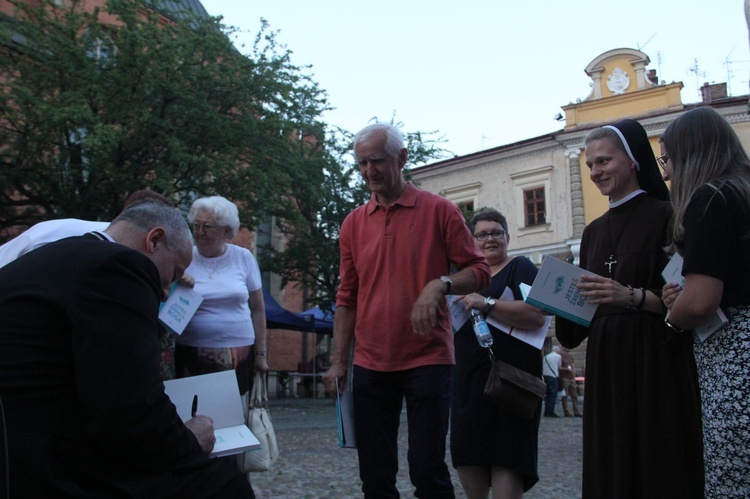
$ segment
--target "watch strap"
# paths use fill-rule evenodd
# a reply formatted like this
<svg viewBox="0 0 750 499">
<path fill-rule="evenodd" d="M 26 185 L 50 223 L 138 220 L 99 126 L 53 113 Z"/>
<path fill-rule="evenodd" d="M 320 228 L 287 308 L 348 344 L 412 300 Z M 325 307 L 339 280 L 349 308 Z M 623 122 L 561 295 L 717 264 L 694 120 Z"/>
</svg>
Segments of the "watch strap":
<svg viewBox="0 0 750 499">
<path fill-rule="evenodd" d="M 490 296 L 486 296 L 484 301 L 485 305 L 483 312 L 486 314 L 488 314 L 496 302 L 496 300 Z"/>
<path fill-rule="evenodd" d="M 669 315 L 668 312 L 664 319 L 664 323 L 670 328 L 676 332 L 681 334 L 685 333 L 689 331 L 689 329 L 683 329 L 676 326 L 671 323 L 669 319 Z"/>
<path fill-rule="evenodd" d="M 448 295 L 451 291 L 452 285 L 452 280 L 447 276 L 440 276 L 440 280 L 446 284 L 446 290 L 444 294 Z"/>
</svg>

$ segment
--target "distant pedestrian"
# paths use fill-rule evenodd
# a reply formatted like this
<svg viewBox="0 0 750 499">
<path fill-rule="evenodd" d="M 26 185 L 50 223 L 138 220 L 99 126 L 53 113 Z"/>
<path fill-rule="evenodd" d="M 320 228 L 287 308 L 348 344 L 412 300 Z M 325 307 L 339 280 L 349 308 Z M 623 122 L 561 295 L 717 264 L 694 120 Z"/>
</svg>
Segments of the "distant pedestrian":
<svg viewBox="0 0 750 499">
<path fill-rule="evenodd" d="M 578 417 L 582 417 L 583 415 L 579 407 L 579 395 L 577 387 L 575 368 L 575 364 L 573 356 L 567 348 L 563 347 L 560 353 L 561 357 L 561 365 L 559 372 L 564 394 L 561 401 L 564 416 L 569 417 L 573 416 Z M 567 399 L 570 399 L 573 411 L 568 411 Z"/>
<path fill-rule="evenodd" d="M 551 352 L 545 356 L 543 366 L 543 375 L 547 390 L 546 392 L 544 408 L 544 417 L 558 417 L 555 411 L 555 407 L 558 393 L 560 389 L 559 372 L 561 365 L 560 347 L 554 346 Z"/>
</svg>

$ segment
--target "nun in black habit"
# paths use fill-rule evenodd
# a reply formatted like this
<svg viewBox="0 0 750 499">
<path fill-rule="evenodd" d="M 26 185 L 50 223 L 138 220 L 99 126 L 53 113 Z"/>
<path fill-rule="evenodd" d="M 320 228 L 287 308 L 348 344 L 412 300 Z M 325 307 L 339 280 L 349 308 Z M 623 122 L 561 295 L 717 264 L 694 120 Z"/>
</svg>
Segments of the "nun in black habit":
<svg viewBox="0 0 750 499">
<path fill-rule="evenodd" d="M 653 151 L 644 128 L 635 120 L 623 120 L 594 130 L 586 138 L 586 161 L 591 179 L 603 195 L 609 196 L 609 210 L 584 228 L 581 243 L 580 266 L 596 274 L 594 278 L 582 280 L 579 286 L 589 302 L 600 304 L 589 328 L 584 328 L 559 317 L 556 321 L 556 336 L 564 347 L 574 348 L 586 339 L 585 394 L 583 429 L 583 498 L 703 498 L 703 471 L 699 388 L 690 335 L 678 335 L 664 324 L 665 311 L 660 298 L 663 281 L 660 275 L 669 258 L 663 249 L 668 243 L 668 230 L 672 215 L 668 190 L 659 172 Z"/>
</svg>

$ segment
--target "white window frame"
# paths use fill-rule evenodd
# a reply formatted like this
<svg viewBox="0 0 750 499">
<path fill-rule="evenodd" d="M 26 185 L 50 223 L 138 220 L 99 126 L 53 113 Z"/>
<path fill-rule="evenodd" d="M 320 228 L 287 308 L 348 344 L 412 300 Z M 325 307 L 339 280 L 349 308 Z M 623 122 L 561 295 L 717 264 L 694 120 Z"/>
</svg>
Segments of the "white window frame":
<svg viewBox="0 0 750 499">
<path fill-rule="evenodd" d="M 458 205 L 467 203 L 471 203 L 475 211 L 478 207 L 478 196 L 479 190 L 482 184 L 481 182 L 477 182 L 468 184 L 443 190 L 438 193 Z"/>
<path fill-rule="evenodd" d="M 516 224 L 519 229 L 519 235 L 523 235 L 537 232 L 548 231 L 551 227 L 551 215 L 553 211 L 550 203 L 551 197 L 551 177 L 553 170 L 552 165 L 524 171 L 510 176 L 513 184 L 516 209 Z M 545 217 L 546 223 L 542 224 L 527 226 L 526 224 L 525 199 L 524 192 L 529 190 L 543 188 L 545 195 Z"/>
</svg>

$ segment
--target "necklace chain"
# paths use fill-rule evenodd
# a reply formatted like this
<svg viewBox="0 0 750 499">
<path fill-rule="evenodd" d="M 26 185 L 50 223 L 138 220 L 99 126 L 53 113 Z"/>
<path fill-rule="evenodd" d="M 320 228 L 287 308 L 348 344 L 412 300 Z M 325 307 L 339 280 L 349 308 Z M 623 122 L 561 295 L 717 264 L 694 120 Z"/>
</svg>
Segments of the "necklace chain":
<svg viewBox="0 0 750 499">
<path fill-rule="evenodd" d="M 608 260 L 603 263 L 607 267 L 610 280 L 614 278 L 614 271 L 618 262 L 615 258 L 617 251 L 617 247 L 631 216 L 634 211 L 635 205 L 629 211 L 621 228 L 619 235 L 618 235 L 613 245 L 610 223 L 611 215 L 611 210 L 607 212 L 607 227 L 608 239 L 610 250 L 610 254 Z"/>
<path fill-rule="evenodd" d="M 208 275 L 208 280 L 213 279 L 213 276 L 224 268 L 228 267 L 231 262 L 229 255 L 229 247 L 223 254 L 217 257 L 211 258 L 205 257 L 198 252 L 198 257 L 200 264 L 206 271 Z"/>
</svg>

